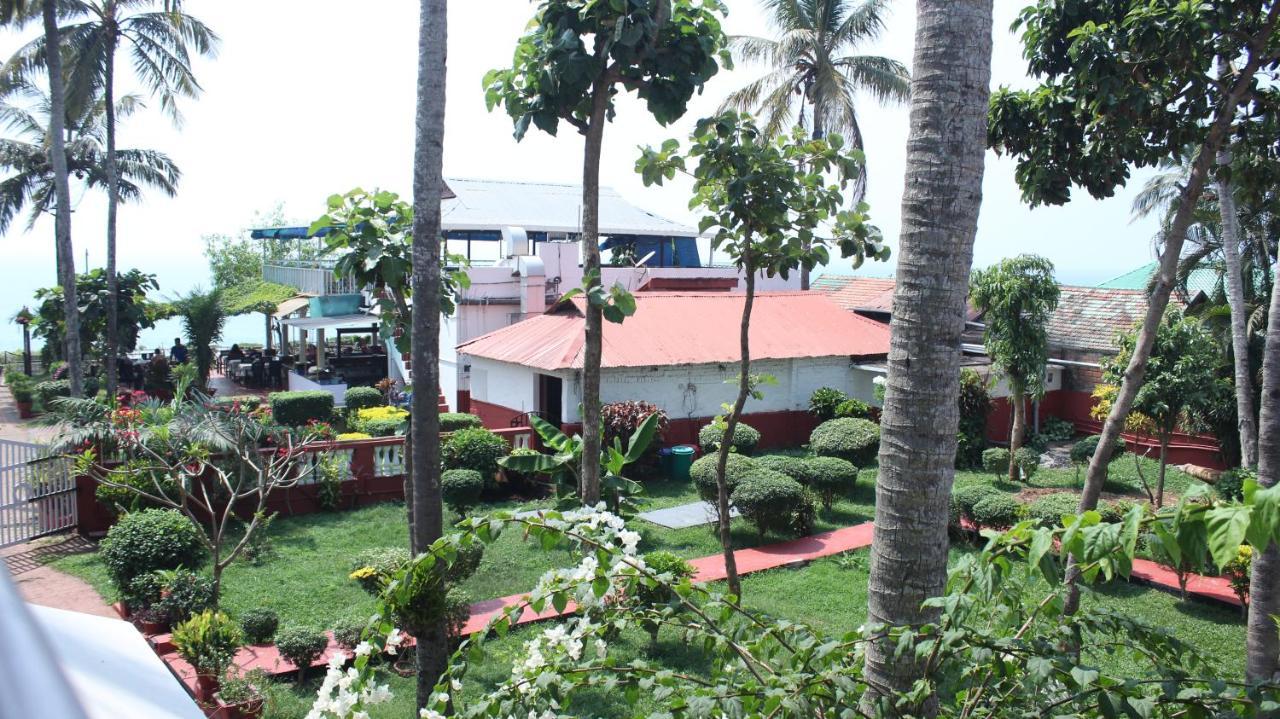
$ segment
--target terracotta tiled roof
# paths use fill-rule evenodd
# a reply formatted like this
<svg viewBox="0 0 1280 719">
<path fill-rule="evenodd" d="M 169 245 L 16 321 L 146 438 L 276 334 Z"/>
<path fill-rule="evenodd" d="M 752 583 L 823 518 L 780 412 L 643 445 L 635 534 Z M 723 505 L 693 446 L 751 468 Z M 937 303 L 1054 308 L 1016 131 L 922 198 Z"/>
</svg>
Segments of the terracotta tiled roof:
<svg viewBox="0 0 1280 719">
<path fill-rule="evenodd" d="M 744 294 L 736 293 L 636 292 L 637 311 L 621 324 L 605 322 L 602 367 L 642 367 L 733 362 L 739 359 L 739 330 Z M 821 292 L 766 292 L 757 294 L 752 310 L 751 347 L 753 360 L 840 356 L 876 358 L 888 355 L 889 327 L 841 309 Z M 572 369 L 582 367 L 583 327 L 582 303 L 576 299 L 534 317 L 458 345 L 459 353 L 548 370 Z"/>
<path fill-rule="evenodd" d="M 1050 347 L 1115 352 L 1115 335 L 1131 330 L 1143 317 L 1147 308 L 1147 294 L 1142 290 L 1062 286 L 1058 306 L 1047 323 Z"/>
<path fill-rule="evenodd" d="M 827 293 L 836 304 L 848 310 L 867 310 L 887 312 L 891 310 L 894 282 L 893 278 L 874 278 L 832 275 L 823 275 L 811 285 L 813 290 Z"/>
</svg>

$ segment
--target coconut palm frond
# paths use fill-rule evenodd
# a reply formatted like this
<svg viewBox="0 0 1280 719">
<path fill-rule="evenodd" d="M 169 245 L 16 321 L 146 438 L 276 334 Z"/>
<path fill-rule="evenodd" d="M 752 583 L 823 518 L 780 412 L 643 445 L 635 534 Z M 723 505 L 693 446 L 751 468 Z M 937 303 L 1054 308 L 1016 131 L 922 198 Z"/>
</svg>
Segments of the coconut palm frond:
<svg viewBox="0 0 1280 719">
<path fill-rule="evenodd" d="M 767 62 L 772 62 L 776 64 L 776 59 L 779 48 L 779 42 L 770 39 L 753 36 L 729 36 L 728 43 L 728 48 L 738 63 Z"/>
<path fill-rule="evenodd" d="M 880 37 L 885 28 L 885 21 L 889 8 L 889 0 L 866 0 L 848 12 L 833 34 L 831 43 L 835 46 L 849 45 L 853 46 L 865 41 L 874 40 Z"/>
<path fill-rule="evenodd" d="M 882 104 L 907 102 L 910 97 L 910 83 L 908 69 L 900 62 L 888 58 L 876 56 L 847 56 L 836 59 L 832 64 L 848 79 L 846 94 L 852 94 L 849 90 L 867 92 Z"/>
</svg>

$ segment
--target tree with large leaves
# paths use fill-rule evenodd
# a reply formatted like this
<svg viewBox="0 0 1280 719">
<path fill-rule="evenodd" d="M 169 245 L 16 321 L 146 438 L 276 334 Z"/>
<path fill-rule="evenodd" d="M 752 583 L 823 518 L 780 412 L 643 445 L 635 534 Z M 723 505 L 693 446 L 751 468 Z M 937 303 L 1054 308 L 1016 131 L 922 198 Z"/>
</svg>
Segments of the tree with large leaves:
<svg viewBox="0 0 1280 719">
<path fill-rule="evenodd" d="M 48 155 L 51 97 L 30 84 L 22 93 L 28 102 L 0 102 L 0 122 L 17 135 L 16 139 L 0 139 L 0 168 L 9 173 L 0 184 L 0 233 L 7 232 L 15 219 L 27 210 L 26 230 L 31 230 L 39 218 L 55 211 L 55 176 Z M 105 144 L 105 106 L 100 102 L 82 108 L 79 115 L 66 117 L 66 160 L 69 173 L 90 189 L 104 189 L 108 186 Z M 140 200 L 144 188 L 156 189 L 170 197 L 175 195 L 181 172 L 174 162 L 163 152 L 145 149 L 118 149 L 115 154 L 118 171 L 117 194 L 121 201 Z M 137 97 L 127 94 L 117 102 L 116 114 L 121 117 L 127 116 L 141 106 Z"/>
<path fill-rule="evenodd" d="M 1060 291 L 1053 275 L 1053 265 L 1046 257 L 1026 254 L 1004 260 L 988 268 L 974 272 L 970 282 L 970 297 L 977 309 L 983 313 L 985 348 L 1010 388 L 1011 425 L 1009 450 L 1012 458 L 1022 446 L 1026 427 L 1026 398 L 1039 401 L 1044 395 L 1044 373 L 1049 351 L 1047 325 L 1050 314 L 1056 309 Z M 1019 462 L 1009 461 L 1008 478 L 1012 483 L 1018 479 Z"/>
<path fill-rule="evenodd" d="M 123 351 L 132 352 L 136 347 L 141 330 L 153 328 L 157 320 L 163 318 L 169 311 L 167 306 L 147 300 L 147 293 L 159 290 L 155 276 L 133 269 L 121 274 L 117 281 L 117 311 L 120 318 L 118 342 Z M 77 277 L 77 295 L 80 301 L 80 328 L 82 346 L 101 352 L 105 343 L 107 320 L 106 306 L 110 297 L 104 270 L 96 268 Z M 34 332 L 48 344 L 62 345 L 65 322 L 60 286 L 37 290 L 36 296 L 38 320 Z"/>
<path fill-rule="evenodd" d="M 101 96 L 105 112 L 105 172 L 108 197 L 106 271 L 115 294 L 118 202 L 121 198 L 122 159 L 116 151 L 117 119 L 115 97 L 117 77 L 116 53 L 124 48 L 130 57 L 135 78 L 160 100 L 161 107 L 176 123 L 180 123 L 177 99 L 197 96 L 201 89 L 192 71 L 191 52 L 212 57 L 218 44 L 218 36 L 199 20 L 183 12 L 180 0 L 64 0 L 57 7 L 62 16 L 82 20 L 62 28 L 61 47 L 68 58 L 66 95 L 69 106 L 95 105 Z M 32 71 L 44 65 L 48 40 L 41 36 L 19 49 L 0 72 L 0 92 L 26 81 Z M 118 319 L 113 311 L 109 318 L 108 350 L 106 356 L 107 390 L 115 390 L 117 346 L 113 340 Z"/>
<path fill-rule="evenodd" d="M 83 390 L 83 373 L 80 342 L 79 319 L 70 218 L 71 206 L 68 167 L 65 144 L 65 77 L 60 53 L 48 53 L 42 64 L 46 67 L 50 90 L 50 116 L 47 151 L 54 182 L 55 210 L 55 239 L 65 311 L 66 330 L 64 351 L 68 364 L 68 372 L 72 397 L 79 397 Z M 59 46 L 58 8 L 53 1 L 27 0 L 0 0 L 0 25 L 21 25 L 33 19 L 38 11 L 42 23 L 43 41 L 55 47 Z"/>
<path fill-rule="evenodd" d="M 1195 148 L 1190 172 L 1177 197 L 1176 211 L 1167 226 L 1165 246 L 1143 324 L 1087 473 L 1079 509 L 1094 509 L 1106 478 L 1110 450 L 1134 404 L 1175 279 L 1184 240 L 1219 153 L 1258 118 L 1275 117 L 1280 90 L 1260 79 L 1280 68 L 1280 43 L 1276 42 L 1280 3 L 1236 0 L 1221 3 L 1137 0 L 1098 3 L 1087 0 L 1044 0 L 1024 10 L 1019 20 L 1029 71 L 1042 82 L 1030 90 L 999 90 L 991 101 L 990 145 L 1017 158 L 1016 178 L 1028 203 L 1065 204 L 1074 183 L 1097 197 L 1108 197 L 1127 181 L 1131 166 L 1155 166 L 1189 145 Z M 1249 676 L 1269 680 L 1280 663 L 1273 637 L 1267 660 L 1251 632 Z M 1263 607 L 1280 604 L 1280 574 L 1264 572 Z M 1254 556 L 1270 572 L 1280 568 L 1280 548 L 1273 547 Z M 1216 67 L 1223 56 L 1237 68 L 1223 75 Z M 1071 606 L 1078 604 L 1078 591 L 1071 594 Z M 1269 487 L 1276 477 L 1259 477 Z"/>
<path fill-rule="evenodd" d="M 868 621 L 877 628 L 916 627 L 937 619 L 939 610 L 923 603 L 942 594 L 946 582 L 949 544 L 947 529 L 959 421 L 960 335 L 964 329 L 969 275 L 982 193 L 992 42 L 992 0 L 920 0 L 918 4 L 901 237 L 899 246 L 876 492 L 875 528 L 868 588 Z M 899 654 L 885 632 L 867 647 L 865 671 L 869 704 L 887 704 L 891 714 L 910 713 L 915 706 L 892 707 L 922 673 L 921 663 Z M 933 706 L 928 696 L 906 704 Z"/>
<path fill-rule="evenodd" d="M 706 211 L 699 231 L 714 230 L 711 247 L 724 250 L 746 279 L 739 337 L 740 354 L 737 396 L 723 421 L 716 468 L 718 525 L 730 593 L 741 596 L 730 528 L 729 487 L 726 477 L 728 457 L 748 396 L 762 397 L 760 386 L 767 379 L 751 373 L 750 327 L 757 275 L 782 276 L 828 262 L 826 248 L 812 241 L 821 228 L 829 231 L 844 257 L 854 257 L 856 267 L 868 256 L 887 260 L 888 250 L 881 244 L 878 230 L 867 223 L 866 205 L 860 202 L 854 211 L 843 211 L 844 189 L 862 173 L 862 154 L 859 150 L 843 151 L 843 138 L 838 134 L 808 140 L 800 127 L 790 137 L 776 138 L 758 128 L 751 117 L 730 111 L 699 121 L 692 136 L 688 157 L 695 160 L 693 204 Z M 658 150 L 646 148 L 637 164 L 646 185 L 660 184 L 686 168 L 677 142 L 671 139 Z"/>
<path fill-rule="evenodd" d="M 856 150 L 863 151 L 865 141 L 857 114 L 856 99 L 863 92 L 883 104 L 904 102 L 909 98 L 910 76 L 902 62 L 881 56 L 857 54 L 858 46 L 876 40 L 882 31 L 889 7 L 889 0 L 765 0 L 764 5 L 778 36 L 776 40 L 755 36 L 733 36 L 729 46 L 740 61 L 766 64 L 769 69 L 766 75 L 730 94 L 720 108 L 758 113 L 766 133 L 783 135 L 796 123 L 809 128 L 812 138 L 820 138 L 831 132 L 841 134 Z M 865 193 L 866 175 L 862 173 L 852 187 L 852 200 L 859 201 Z M 800 269 L 802 289 L 809 289 L 809 270 Z"/>
<path fill-rule="evenodd" d="M 489 109 L 501 104 L 514 122 L 516 139 L 521 139 L 531 125 L 554 136 L 562 119 L 584 134 L 582 224 L 584 291 L 587 298 L 583 360 L 583 436 L 585 442 L 580 491 L 583 502 L 592 505 L 600 499 L 600 477 L 597 459 L 601 451 L 600 412 L 600 372 L 603 320 L 620 321 L 635 308 L 633 299 L 623 291 L 605 291 L 601 284 L 599 220 L 599 172 L 605 123 L 613 118 L 618 91 L 635 92 L 658 122 L 668 124 L 682 116 L 692 95 L 730 59 L 720 21 L 726 9 L 720 0 L 612 0 L 608 2 L 583 2 L 579 0 L 543 0 L 525 34 L 518 41 L 511 68 L 489 71 L 484 80 Z"/>
</svg>

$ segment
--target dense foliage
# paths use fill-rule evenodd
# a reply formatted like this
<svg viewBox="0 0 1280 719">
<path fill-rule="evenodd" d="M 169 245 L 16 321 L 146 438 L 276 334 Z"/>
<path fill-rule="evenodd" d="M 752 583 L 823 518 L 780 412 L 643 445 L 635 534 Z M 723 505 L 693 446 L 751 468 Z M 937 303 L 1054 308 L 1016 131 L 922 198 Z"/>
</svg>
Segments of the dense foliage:
<svg viewBox="0 0 1280 719">
<path fill-rule="evenodd" d="M 830 510 L 835 497 L 848 494 L 854 489 L 858 475 L 858 468 L 848 461 L 835 457 L 820 457 L 804 459 L 803 464 L 807 474 L 807 481 L 797 478 L 820 496 L 825 508 Z"/>
<path fill-rule="evenodd" d="M 199 531 L 190 520 L 180 512 L 169 509 L 147 509 L 126 515 L 110 528 L 99 546 L 100 555 L 118 589 L 125 588 L 134 577 L 160 570 L 175 569 L 179 567 L 196 567 L 205 559 L 205 553 Z"/>
<path fill-rule="evenodd" d="M 172 635 L 172 641 L 179 655 L 197 670 L 198 674 L 220 678 L 224 676 L 243 640 L 240 630 L 234 621 L 224 613 L 212 610 L 205 610 L 174 628 Z"/>
<path fill-rule="evenodd" d="M 842 391 L 831 387 L 822 387 L 813 392 L 809 401 L 809 412 L 822 421 L 827 421 L 836 417 L 836 408 L 849 397 Z"/>
<path fill-rule="evenodd" d="M 469 469 L 480 473 L 487 485 L 493 484 L 498 468 L 498 460 L 507 456 L 510 452 L 510 447 L 506 440 L 492 431 L 482 428 L 468 428 L 455 431 L 441 447 L 441 454 L 445 469 Z"/>
<path fill-rule="evenodd" d="M 259 645 L 270 643 L 279 627 L 279 619 L 275 612 L 266 608 L 258 608 L 244 612 L 240 618 L 240 624 L 246 643 Z"/>
<path fill-rule="evenodd" d="M 316 628 L 294 625 L 282 628 L 276 634 L 275 645 L 281 656 L 297 668 L 299 682 L 305 676 L 305 672 L 321 655 L 327 647 L 329 639 L 325 632 Z"/>
<path fill-rule="evenodd" d="M 333 416 L 334 398 L 331 393 L 320 390 L 275 392 L 268 396 L 274 420 L 284 426 L 300 427 L 312 422 L 326 422 Z"/>
<path fill-rule="evenodd" d="M 462 413 L 442 412 L 439 416 L 439 424 L 441 433 L 453 432 L 462 429 L 483 427 L 483 422 L 480 417 L 469 413 Z"/>
<path fill-rule="evenodd" d="M 464 516 L 479 503 L 485 487 L 484 477 L 477 471 L 469 469 L 450 469 L 443 472 L 440 477 L 441 495 L 443 502 L 458 514 Z"/>
<path fill-rule="evenodd" d="M 956 457 L 956 468 L 969 469 L 981 466 L 982 452 L 986 444 L 986 426 L 990 403 L 986 381 L 975 371 L 969 368 L 962 368 L 960 378 L 959 411 L 960 417 Z"/>
<path fill-rule="evenodd" d="M 761 538 L 771 532 L 779 533 L 789 532 L 799 535 L 806 534 L 812 525 L 814 509 L 811 497 L 799 483 L 783 474 L 769 470 L 756 468 L 746 473 L 732 491 L 732 503 L 747 520 L 756 527 Z"/>
<path fill-rule="evenodd" d="M 138 336 L 142 330 L 153 328 L 157 320 L 164 318 L 169 310 L 165 305 L 148 300 L 147 294 L 159 290 L 155 275 L 133 269 L 123 273 L 117 273 L 119 294 L 116 301 L 118 322 L 117 329 L 118 348 L 122 352 L 132 352 L 137 348 Z M 107 278 L 104 269 L 96 268 L 78 276 L 76 281 L 79 306 L 81 349 L 95 357 L 103 357 L 107 344 L 107 315 L 110 303 Z M 36 320 L 32 327 L 34 336 L 43 340 L 47 347 L 61 347 L 65 330 L 63 294 L 61 287 L 52 287 L 36 291 Z"/>
<path fill-rule="evenodd" d="M 813 452 L 821 456 L 828 456 L 843 459 L 859 467 L 867 467 L 873 463 L 879 451 L 880 426 L 868 420 L 851 418 L 838 418 L 823 423 L 813 430 L 810 437 L 810 446 Z"/>
<path fill-rule="evenodd" d="M 731 451 L 740 454 L 749 456 L 753 453 L 761 438 L 760 432 L 746 423 L 738 422 L 734 428 Z M 718 452 L 721 441 L 725 435 L 725 429 L 714 422 L 701 428 L 698 435 L 699 443 L 704 453 L 713 453 Z"/>
<path fill-rule="evenodd" d="M 344 406 L 348 414 L 353 414 L 364 408 L 378 407 L 386 404 L 386 399 L 381 391 L 373 387 L 351 387 L 346 390 L 344 397 Z"/>
<path fill-rule="evenodd" d="M 718 456 L 714 454 L 708 454 L 699 458 L 692 463 L 690 470 L 691 479 L 701 498 L 714 503 L 717 493 L 717 481 L 716 477 Z M 732 453 L 727 456 L 725 479 L 731 494 L 733 489 L 748 473 L 756 468 L 755 460 L 744 455 Z"/>
</svg>

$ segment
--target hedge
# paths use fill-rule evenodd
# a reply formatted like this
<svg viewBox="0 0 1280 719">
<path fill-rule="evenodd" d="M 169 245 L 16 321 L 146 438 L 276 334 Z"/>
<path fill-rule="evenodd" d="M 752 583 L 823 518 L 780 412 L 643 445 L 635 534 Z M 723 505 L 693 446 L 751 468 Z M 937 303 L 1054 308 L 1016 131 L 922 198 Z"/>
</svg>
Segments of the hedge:
<svg viewBox="0 0 1280 719">
<path fill-rule="evenodd" d="M 240 625 L 247 644 L 257 645 L 270 643 L 278 628 L 279 624 L 278 616 L 273 610 L 266 608 L 257 608 L 246 611 L 240 618 Z"/>
<path fill-rule="evenodd" d="M 786 455 L 764 455 L 766 456 L 753 457 L 752 460 L 758 468 L 767 469 L 779 472 L 807 486 L 810 484 L 812 472 L 806 458 Z"/>
<path fill-rule="evenodd" d="M 1076 465 L 1087 465 L 1096 451 L 1101 435 L 1092 435 L 1075 442 L 1070 451 L 1070 461 Z M 1122 455 L 1126 447 L 1125 439 L 1118 437 L 1113 445 L 1112 455 L 1108 459 L 1108 463 L 1113 462 Z"/>
<path fill-rule="evenodd" d="M 982 465 L 984 470 L 999 476 L 1007 475 L 1009 470 L 1010 458 L 1010 453 L 1008 449 L 998 448 L 990 448 L 982 452 Z"/>
<path fill-rule="evenodd" d="M 348 429 L 352 431 L 367 434 L 374 437 L 387 437 L 396 435 L 410 415 L 407 411 L 396 407 L 388 406 L 377 406 L 358 410 L 348 418 Z"/>
<path fill-rule="evenodd" d="M 812 525 L 813 504 L 804 487 L 794 480 L 779 472 L 757 468 L 747 473 L 733 490 L 732 501 L 744 518 L 757 527 L 761 539 L 770 531 L 778 532 L 788 530 L 798 534 L 806 531 L 806 525 Z"/>
<path fill-rule="evenodd" d="M 202 562 L 205 556 L 205 549 L 200 537 L 200 531 L 183 513 L 170 509 L 149 509 L 127 514 L 109 529 L 99 548 L 99 553 L 117 589 L 125 589 L 135 577 L 159 570 L 174 569 L 184 566 L 194 568 Z"/>
<path fill-rule="evenodd" d="M 460 515 L 465 516 L 467 512 L 478 504 L 485 485 L 484 477 L 478 471 L 467 469 L 453 469 L 442 472 L 440 480 L 442 501 Z"/>
<path fill-rule="evenodd" d="M 974 505 L 971 511 L 971 521 L 982 527 L 995 528 L 1006 528 L 1017 523 L 1020 513 L 1020 505 L 1014 500 L 1012 496 L 1004 493 L 998 493 L 985 497 Z"/>
<path fill-rule="evenodd" d="M 1005 494 L 989 484 L 973 484 L 953 489 L 951 500 L 955 513 L 965 520 L 976 523 L 973 514 L 973 508 L 981 501 L 991 496 Z"/>
<path fill-rule="evenodd" d="M 691 479 L 701 498 L 714 503 L 718 496 L 716 473 L 718 454 L 708 454 L 694 461 L 690 469 Z M 748 473 L 756 468 L 755 459 L 731 452 L 727 457 L 725 478 L 728 490 L 732 492 L 742 478 Z"/>
<path fill-rule="evenodd" d="M 268 398 L 272 411 L 273 418 L 277 423 L 287 426 L 304 426 L 310 421 L 328 422 L 333 416 L 334 396 L 328 392 L 319 390 L 294 391 L 271 393 Z"/>
<path fill-rule="evenodd" d="M 806 484 L 822 498 L 824 508 L 830 509 L 836 496 L 849 493 L 855 486 L 858 475 L 858 468 L 848 461 L 835 457 L 820 457 L 808 458 L 804 463 L 808 471 L 808 480 Z"/>
<path fill-rule="evenodd" d="M 452 432 L 463 429 L 483 427 L 483 423 L 480 417 L 473 414 L 465 413 L 440 413 L 439 418 L 440 432 Z"/>
<path fill-rule="evenodd" d="M 383 406 L 386 402 L 383 393 L 374 387 L 354 387 L 347 389 L 344 398 L 344 405 L 349 415 L 365 408 Z"/>
<path fill-rule="evenodd" d="M 441 448 L 443 462 L 445 469 L 471 469 L 480 473 L 488 485 L 494 482 L 494 478 L 498 470 L 497 460 L 508 455 L 510 451 L 510 447 L 506 440 L 492 431 L 481 428 L 466 428 L 453 433 Z"/>
<path fill-rule="evenodd" d="M 761 438 L 760 432 L 754 428 L 742 422 L 738 422 L 735 426 L 732 443 L 732 450 L 740 454 L 749 455 L 753 453 Z M 724 429 L 713 424 L 709 424 L 700 429 L 698 437 L 703 453 L 712 453 L 717 452 L 724 435 Z"/>
<path fill-rule="evenodd" d="M 1060 526 L 1062 515 L 1076 515 L 1080 497 L 1069 493 L 1056 493 L 1041 497 L 1027 506 L 1027 517 L 1036 521 L 1041 526 L 1050 528 Z"/>
<path fill-rule="evenodd" d="M 815 454 L 843 459 L 859 467 L 868 466 L 874 462 L 878 453 L 880 437 L 880 426 L 868 420 L 852 418 L 837 418 L 823 423 L 813 430 L 810 437 L 810 447 Z"/>
</svg>

